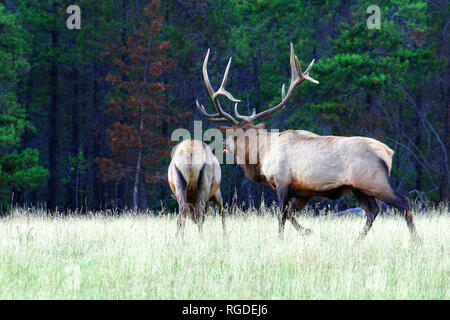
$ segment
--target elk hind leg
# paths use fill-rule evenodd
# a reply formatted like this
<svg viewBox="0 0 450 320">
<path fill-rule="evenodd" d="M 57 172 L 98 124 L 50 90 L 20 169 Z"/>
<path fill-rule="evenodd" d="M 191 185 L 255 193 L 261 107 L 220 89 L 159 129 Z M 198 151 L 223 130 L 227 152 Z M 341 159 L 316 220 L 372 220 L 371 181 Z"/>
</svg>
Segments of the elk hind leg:
<svg viewBox="0 0 450 320">
<path fill-rule="evenodd" d="M 184 233 L 186 213 L 188 210 L 188 209 L 184 200 L 184 199 L 179 201 L 179 213 L 177 219 L 177 227 L 176 234 L 177 238 L 179 236 L 183 237 L 184 235 Z"/>
<path fill-rule="evenodd" d="M 203 225 L 205 217 L 206 206 L 208 202 L 207 200 L 207 196 L 204 191 L 200 191 L 199 194 L 197 202 L 195 208 L 195 220 L 197 224 L 199 233 L 201 238 L 203 238 Z"/>
<path fill-rule="evenodd" d="M 391 191 L 389 195 L 380 197 L 380 201 L 381 200 L 394 207 L 398 209 L 404 215 L 412 240 L 417 242 L 421 242 L 421 239 L 416 230 L 413 217 L 410 206 L 408 198 L 397 193 L 398 192 Z"/>
<path fill-rule="evenodd" d="M 358 238 L 358 240 L 362 240 L 366 236 L 368 232 L 371 228 L 374 221 L 380 211 L 380 208 L 375 197 L 368 195 L 359 190 L 355 189 L 354 188 L 353 192 L 356 198 L 365 211 L 366 213 L 366 223 L 363 229 Z"/>
<path fill-rule="evenodd" d="M 213 199 L 214 203 L 215 203 L 219 210 L 219 214 L 221 215 L 222 223 L 223 235 L 226 236 L 226 229 L 225 216 L 225 212 L 223 209 L 223 202 L 221 193 L 220 189 L 217 189 L 216 193 L 214 194 Z"/>
<path fill-rule="evenodd" d="M 288 217 L 290 221 L 296 230 L 300 232 L 303 235 L 307 235 L 312 233 L 313 232 L 309 229 L 302 227 L 298 222 L 295 217 L 295 213 L 296 211 L 300 211 L 306 204 L 308 200 L 307 198 L 294 198 L 292 199 L 291 199 L 289 208 L 290 208 L 288 215 Z"/>
</svg>

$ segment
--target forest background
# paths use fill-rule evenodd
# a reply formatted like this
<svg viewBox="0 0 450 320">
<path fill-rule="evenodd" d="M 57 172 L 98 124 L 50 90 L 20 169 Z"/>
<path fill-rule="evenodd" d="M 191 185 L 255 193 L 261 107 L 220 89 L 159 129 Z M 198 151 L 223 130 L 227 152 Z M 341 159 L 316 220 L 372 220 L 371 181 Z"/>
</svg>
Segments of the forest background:
<svg viewBox="0 0 450 320">
<path fill-rule="evenodd" d="M 1 0 L 0 6 L 0 211 L 5 212 L 11 205 L 35 206 L 62 211 L 136 208 L 140 210 L 174 209 L 176 205 L 168 187 L 166 174 L 172 146 L 171 131 L 180 127 L 193 130 L 194 120 L 203 121 L 203 129 L 214 127 L 195 108 L 196 98 L 212 109 L 202 77 L 201 68 L 207 49 L 211 48 L 209 71 L 213 86 L 217 88 L 229 57 L 234 57 L 227 87 L 241 102 L 241 113 L 258 112 L 275 104 L 281 99 L 281 85 L 289 81 L 289 43 L 292 42 L 303 67 L 316 58 L 311 76 L 320 81 L 319 85 L 306 84 L 298 88 L 286 108 L 266 120 L 269 128 L 309 130 L 322 135 L 358 135 L 376 138 L 395 150 L 390 182 L 395 190 L 424 205 L 449 203 L 450 110 L 449 105 L 449 1 L 413 1 L 408 0 L 370 1 L 195 0 L 146 1 L 142 0 L 79 1 Z M 269 187 L 248 181 L 238 165 L 223 165 L 221 187 L 225 202 L 252 207 L 275 200 L 275 194 Z M 67 7 L 72 4 L 80 6 L 81 20 L 80 29 L 69 29 Z M 367 27 L 369 5 L 378 5 L 381 12 L 380 30 Z M 347 205 L 341 200 L 333 203 L 342 208 Z"/>
</svg>

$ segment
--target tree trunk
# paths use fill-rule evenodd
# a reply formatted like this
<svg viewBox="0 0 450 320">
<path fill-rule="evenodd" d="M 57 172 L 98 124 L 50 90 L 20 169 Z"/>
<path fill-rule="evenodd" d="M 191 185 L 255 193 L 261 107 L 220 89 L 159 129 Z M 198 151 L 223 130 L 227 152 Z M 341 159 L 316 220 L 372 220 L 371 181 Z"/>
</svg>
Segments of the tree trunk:
<svg viewBox="0 0 450 320">
<path fill-rule="evenodd" d="M 93 200 L 93 208 L 96 210 L 100 209 L 100 195 L 99 190 L 100 186 L 99 175 L 99 169 L 98 164 L 94 163 L 93 165 L 92 176 Z M 93 100 L 94 118 L 98 120 L 100 116 L 99 114 L 100 110 L 98 96 L 98 84 L 96 79 L 97 75 L 97 61 L 95 61 L 93 68 Z M 93 159 L 100 157 L 99 146 L 99 131 L 103 129 L 98 127 L 98 121 L 96 121 L 93 126 Z"/>
<path fill-rule="evenodd" d="M 445 159 L 445 156 L 443 152 L 442 170 L 443 172 L 440 191 L 441 195 L 440 196 L 442 202 L 446 205 L 448 205 L 449 199 L 449 172 L 448 168 L 450 163 L 448 163 L 449 159 Z M 442 95 L 447 97 L 446 101 L 446 115 L 444 125 L 444 144 L 446 149 L 450 151 L 450 100 L 449 102 L 450 94 L 450 83 L 446 81 L 447 86 L 446 87 L 446 94 Z M 450 70 L 450 64 L 447 67 L 447 73 L 446 77 L 448 81 L 448 76 Z"/>
<path fill-rule="evenodd" d="M 422 108 L 421 101 L 421 95 L 420 93 L 416 100 L 417 102 L 417 107 L 420 109 L 416 111 L 416 115 L 415 120 L 417 133 L 416 134 L 414 143 L 416 147 L 420 150 L 420 147 L 422 139 L 422 130 L 420 126 L 420 113 Z M 422 192 L 422 185 L 423 169 L 421 165 L 417 159 L 415 162 L 416 179 L 415 180 L 415 189 L 420 192 Z"/>
<path fill-rule="evenodd" d="M 48 192 L 47 199 L 47 210 L 55 210 L 57 203 L 58 181 L 58 170 L 57 161 L 59 138 L 59 110 L 58 106 L 59 84 L 59 71 L 57 59 L 53 58 L 51 62 L 50 75 L 51 81 L 50 121 L 49 155 L 49 164 L 50 178 L 47 187 Z M 56 50 L 58 46 L 58 28 L 55 26 L 51 32 L 51 38 L 52 50 Z M 56 15 L 57 3 L 54 1 L 52 5 L 53 9 L 53 13 Z"/>
<path fill-rule="evenodd" d="M 133 211 L 136 213 L 139 207 L 139 188 L 140 184 L 139 182 L 141 170 L 143 146 L 142 145 L 142 137 L 140 140 L 140 144 L 138 147 L 138 153 L 136 165 L 136 169 L 134 182 L 133 193 Z M 141 115 L 141 117 L 139 127 L 139 134 L 141 134 L 143 127 L 143 119 Z"/>
<path fill-rule="evenodd" d="M 162 136 L 164 137 L 168 137 L 168 125 L 167 121 L 163 118 L 162 120 L 161 118 L 161 122 L 162 130 L 161 128 Z M 166 199 L 167 196 L 166 191 L 166 185 L 163 184 L 165 183 L 160 182 L 161 187 L 160 190 L 160 198 L 163 202 L 165 198 Z"/>
<path fill-rule="evenodd" d="M 134 182 L 133 195 L 133 212 L 137 212 L 139 205 L 138 207 L 139 201 L 139 180 L 141 167 L 142 155 L 142 150 L 140 147 L 138 151 L 138 156 L 136 166 L 136 170 Z"/>
<path fill-rule="evenodd" d="M 73 96 L 72 101 L 71 108 L 72 136 L 72 157 L 77 158 L 76 169 L 72 172 L 72 176 L 71 183 L 69 188 L 70 196 L 70 208 L 74 210 L 78 208 L 78 191 L 79 169 L 78 153 L 80 144 L 79 139 L 79 91 L 78 72 L 78 68 L 75 62 L 72 67 L 73 92 Z"/>
<path fill-rule="evenodd" d="M 149 208 L 147 196 L 146 187 L 146 183 L 144 178 L 141 178 L 140 181 L 140 206 L 141 210 L 144 210 Z M 145 168 L 143 169 L 141 169 L 141 171 L 145 172 Z M 163 198 L 160 199 L 163 200 Z"/>
</svg>

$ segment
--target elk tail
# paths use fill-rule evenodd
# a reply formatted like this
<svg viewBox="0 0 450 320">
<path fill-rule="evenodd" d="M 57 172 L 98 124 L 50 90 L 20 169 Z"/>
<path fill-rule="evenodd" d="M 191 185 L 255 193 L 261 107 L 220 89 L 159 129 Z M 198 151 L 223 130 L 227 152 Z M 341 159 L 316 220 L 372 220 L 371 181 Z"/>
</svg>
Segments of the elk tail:
<svg viewBox="0 0 450 320">
<path fill-rule="evenodd" d="M 185 198 L 189 203 L 196 202 L 198 195 L 198 188 L 201 184 L 201 182 L 203 175 L 205 164 L 203 164 L 199 170 L 195 170 L 191 167 L 187 173 L 184 169 L 184 174 L 175 164 L 176 173 L 177 171 L 178 178 L 182 185 L 185 193 Z M 184 177 L 187 175 L 187 179 Z"/>
<path fill-rule="evenodd" d="M 203 164 L 198 172 L 199 173 L 195 176 L 193 173 L 191 176 L 191 178 L 187 185 L 186 190 L 186 196 L 191 195 L 196 198 L 197 198 L 198 194 L 198 189 L 201 184 L 201 180 L 203 175 L 205 164 Z"/>
</svg>

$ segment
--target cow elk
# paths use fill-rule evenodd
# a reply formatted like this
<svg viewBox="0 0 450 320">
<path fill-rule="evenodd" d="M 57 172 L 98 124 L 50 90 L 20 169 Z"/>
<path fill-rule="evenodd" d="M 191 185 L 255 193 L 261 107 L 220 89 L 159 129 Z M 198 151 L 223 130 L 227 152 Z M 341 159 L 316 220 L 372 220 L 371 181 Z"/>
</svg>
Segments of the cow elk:
<svg viewBox="0 0 450 320">
<path fill-rule="evenodd" d="M 217 159 L 210 150 L 209 146 L 202 142 L 197 140 L 184 140 L 175 147 L 170 165 L 168 169 L 168 179 L 170 187 L 177 200 L 179 207 L 179 214 L 177 220 L 177 235 L 183 235 L 186 215 L 189 214 L 193 221 L 197 224 L 200 235 L 202 235 L 203 224 L 205 217 L 206 206 L 210 200 L 215 202 L 219 209 L 222 219 L 223 234 L 226 235 L 225 217 L 225 213 L 223 209 L 221 192 L 220 191 L 221 171 L 219 163 Z"/>
<path fill-rule="evenodd" d="M 416 232 L 408 199 L 393 190 L 388 181 L 391 167 L 393 152 L 388 146 L 374 139 L 364 137 L 322 136 L 303 130 L 289 130 L 279 133 L 267 132 L 264 123 L 253 124 L 258 120 L 284 109 L 297 86 L 306 81 L 316 84 L 320 83 L 309 75 L 314 59 L 303 73 L 291 42 L 290 56 L 291 80 L 287 93 L 283 84 L 281 103 L 257 114 L 254 109 L 252 114 L 247 117 L 238 113 L 239 100 L 235 98 L 225 89 L 231 61 L 228 62 L 220 88 L 216 91 L 212 88 L 207 71 L 209 49 L 206 55 L 203 66 L 203 76 L 207 89 L 217 113 L 208 114 L 203 105 L 196 102 L 198 110 L 206 117 L 215 122 L 228 121 L 232 127 L 221 126 L 217 127 L 227 136 L 225 150 L 234 154 L 238 163 L 244 168 L 247 177 L 258 183 L 266 183 L 276 191 L 280 209 L 279 216 L 279 236 L 283 236 L 285 221 L 289 220 L 297 230 L 306 235 L 311 231 L 299 225 L 292 211 L 304 208 L 309 198 L 320 197 L 337 199 L 351 191 L 366 212 L 366 224 L 360 235 L 359 239 L 363 238 L 371 228 L 373 222 L 380 210 L 378 199 L 400 210 L 404 216 L 413 239 L 420 240 Z M 231 115 L 223 110 L 219 102 L 218 97 L 224 97 L 235 103 L 234 109 L 237 120 Z M 254 144 L 245 142 L 254 138 Z M 253 156 L 254 162 L 250 161 Z"/>
</svg>

